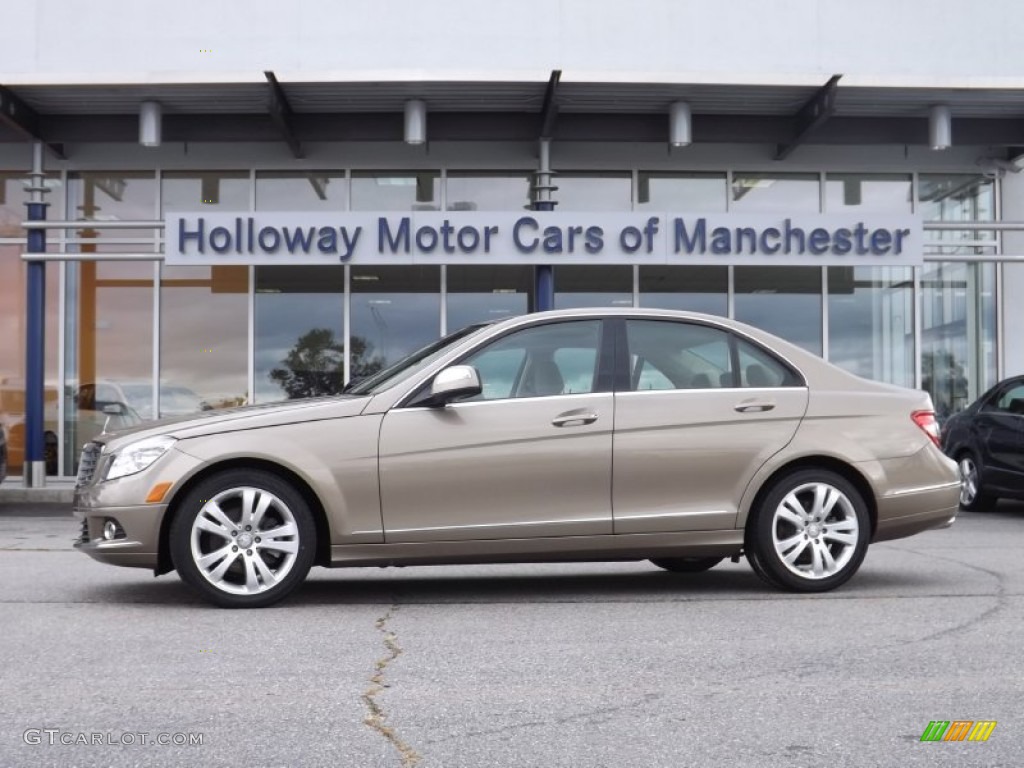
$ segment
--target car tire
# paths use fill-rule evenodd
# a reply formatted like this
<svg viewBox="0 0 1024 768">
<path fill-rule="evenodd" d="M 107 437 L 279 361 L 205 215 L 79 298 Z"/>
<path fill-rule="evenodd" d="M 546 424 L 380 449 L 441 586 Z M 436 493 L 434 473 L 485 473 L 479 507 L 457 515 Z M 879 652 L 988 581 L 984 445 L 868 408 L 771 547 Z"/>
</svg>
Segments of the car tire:
<svg viewBox="0 0 1024 768">
<path fill-rule="evenodd" d="M 697 573 L 706 571 L 712 568 L 724 559 L 720 557 L 671 557 L 667 558 L 652 558 L 649 562 L 665 570 L 676 573 Z"/>
<path fill-rule="evenodd" d="M 781 477 L 768 489 L 748 522 L 745 545 L 748 560 L 756 574 L 772 586 L 791 591 L 822 592 L 836 588 L 851 578 L 863 562 L 870 538 L 870 519 L 866 502 L 855 486 L 837 472 L 821 469 L 803 469 Z"/>
<path fill-rule="evenodd" d="M 961 479 L 960 508 L 969 511 L 974 511 L 989 508 L 997 502 L 997 497 L 984 493 L 981 478 L 980 466 L 975 455 L 969 451 L 963 451 L 958 456 L 957 461 Z"/>
<path fill-rule="evenodd" d="M 313 563 L 316 550 L 316 525 L 308 503 L 294 487 L 276 475 L 262 470 L 232 469 L 206 478 L 188 492 L 178 507 L 169 531 L 169 544 L 173 563 L 182 579 L 208 601 L 225 608 L 254 608 L 268 606 L 281 600 L 301 584 Z"/>
</svg>

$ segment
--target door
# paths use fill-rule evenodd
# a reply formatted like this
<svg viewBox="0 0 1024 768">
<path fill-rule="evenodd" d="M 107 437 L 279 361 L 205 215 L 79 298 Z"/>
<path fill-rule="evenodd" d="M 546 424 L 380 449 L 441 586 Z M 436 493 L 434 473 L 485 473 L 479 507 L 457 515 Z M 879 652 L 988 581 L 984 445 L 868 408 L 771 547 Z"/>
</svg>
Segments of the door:
<svg viewBox="0 0 1024 768">
<path fill-rule="evenodd" d="M 616 426 L 614 441 L 613 504 L 615 533 L 626 533 L 733 529 L 740 498 L 754 472 L 771 456 L 790 442 L 806 409 L 809 395 L 798 374 L 765 350 L 718 327 L 688 322 L 630 319 L 624 323 L 630 370 L 628 388 L 615 392 Z"/>
<path fill-rule="evenodd" d="M 1024 482 L 1024 382 L 1017 380 L 1005 384 L 989 401 L 980 408 L 973 425 L 976 441 L 982 451 L 981 462 L 983 474 L 983 485 L 990 488 L 1009 488 L 1017 491 Z"/>
<path fill-rule="evenodd" d="M 611 391 L 610 355 L 602 355 L 602 320 L 580 320 L 529 326 L 489 342 L 459 362 L 477 368 L 484 389 L 478 397 L 437 408 L 411 406 L 396 408 L 386 414 L 381 427 L 379 456 L 382 511 L 386 542 L 433 541 L 608 534 L 612 532 L 610 491 L 614 397 Z"/>
</svg>

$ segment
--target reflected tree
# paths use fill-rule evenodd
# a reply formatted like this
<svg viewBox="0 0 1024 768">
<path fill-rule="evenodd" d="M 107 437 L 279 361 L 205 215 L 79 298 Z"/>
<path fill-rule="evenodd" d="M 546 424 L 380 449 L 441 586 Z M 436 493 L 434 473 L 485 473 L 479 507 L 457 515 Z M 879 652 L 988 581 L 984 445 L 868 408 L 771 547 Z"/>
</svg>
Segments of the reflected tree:
<svg viewBox="0 0 1024 768">
<path fill-rule="evenodd" d="M 340 394 L 344 387 L 344 344 L 337 340 L 332 330 L 325 328 L 314 328 L 302 335 L 279 366 L 270 371 L 269 378 L 283 388 L 289 399 L 295 399 Z M 372 346 L 361 337 L 351 337 L 351 374 L 353 379 L 365 377 L 383 368 L 383 358 L 371 356 Z"/>
</svg>

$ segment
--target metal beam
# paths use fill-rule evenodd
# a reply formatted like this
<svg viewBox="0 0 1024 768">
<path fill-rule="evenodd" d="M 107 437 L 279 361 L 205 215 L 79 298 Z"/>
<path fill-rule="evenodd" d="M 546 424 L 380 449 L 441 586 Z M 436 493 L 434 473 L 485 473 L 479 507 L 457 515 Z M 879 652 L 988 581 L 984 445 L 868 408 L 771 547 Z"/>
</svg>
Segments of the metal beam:
<svg viewBox="0 0 1024 768">
<path fill-rule="evenodd" d="M 537 112 L 431 112 L 430 140 L 457 142 L 499 141 L 536 142 L 538 133 Z M 665 144 L 665 113 L 586 113 L 561 111 L 557 121 L 558 140 Z M 280 134 L 265 113 L 243 114 L 164 114 L 163 142 L 280 142 Z M 804 145 L 893 145 L 926 146 L 928 130 L 920 117 L 855 117 L 835 116 L 804 140 Z M 393 113 L 297 113 L 290 121 L 305 142 L 402 142 L 402 126 Z M 779 144 L 792 140 L 794 118 L 768 115 L 698 114 L 693 117 L 693 143 Z M 40 124 L 45 141 L 71 143 L 138 143 L 138 115 L 40 115 Z M 1024 145 L 1024 118 L 957 118 L 956 145 L 1005 148 Z M 21 142 L 24 137 L 10 133 L 11 139 Z"/>
<path fill-rule="evenodd" d="M 43 141 L 44 146 L 59 159 L 66 159 L 63 150 L 62 146 L 48 143 L 42 139 L 40 129 L 40 119 L 36 112 L 9 89 L 0 84 L 0 123 L 9 127 L 22 137 L 26 139 Z"/>
<path fill-rule="evenodd" d="M 557 92 L 562 72 L 558 70 L 553 70 L 548 82 L 541 112 L 541 120 L 539 134 L 540 139 L 552 139 L 558 112 L 558 103 Z"/>
<path fill-rule="evenodd" d="M 272 71 L 264 71 L 265 76 L 268 82 L 269 93 L 268 100 L 268 110 L 272 121 L 277 129 L 288 145 L 294 157 L 298 159 L 304 158 L 304 152 L 294 130 L 292 122 L 292 111 L 283 90 Z"/>
<path fill-rule="evenodd" d="M 826 84 L 821 88 L 805 103 L 796 116 L 795 136 L 787 143 L 779 145 L 774 160 L 781 161 L 787 157 L 813 132 L 819 128 L 834 114 L 837 89 L 839 80 L 843 76 L 838 74 L 832 76 Z"/>
</svg>

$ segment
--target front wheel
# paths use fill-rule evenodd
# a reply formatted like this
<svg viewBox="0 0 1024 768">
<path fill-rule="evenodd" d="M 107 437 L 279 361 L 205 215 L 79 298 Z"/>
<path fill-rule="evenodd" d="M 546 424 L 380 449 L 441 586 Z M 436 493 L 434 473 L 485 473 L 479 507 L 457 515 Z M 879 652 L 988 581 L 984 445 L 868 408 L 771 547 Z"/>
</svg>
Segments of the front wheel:
<svg viewBox="0 0 1024 768">
<path fill-rule="evenodd" d="M 963 510 L 973 511 L 991 507 L 996 501 L 995 497 L 983 492 L 980 469 L 974 455 L 968 452 L 964 452 L 959 456 L 958 465 L 961 480 L 960 505 Z"/>
<path fill-rule="evenodd" d="M 184 499 L 171 525 L 169 543 L 174 564 L 182 579 L 209 601 L 219 606 L 233 608 L 268 606 L 284 598 L 304 580 L 313 562 L 316 546 L 316 526 L 308 504 L 292 486 L 274 474 L 258 470 L 235 469 L 217 474 L 200 482 Z"/>
<path fill-rule="evenodd" d="M 856 488 L 842 476 L 832 471 L 810 469 L 797 471 L 778 480 L 763 499 L 748 525 L 746 547 L 748 559 L 757 574 L 772 585 L 793 591 L 820 592 L 836 588 L 852 577 L 864 560 L 870 536 L 870 522 L 866 502 Z"/>
</svg>

